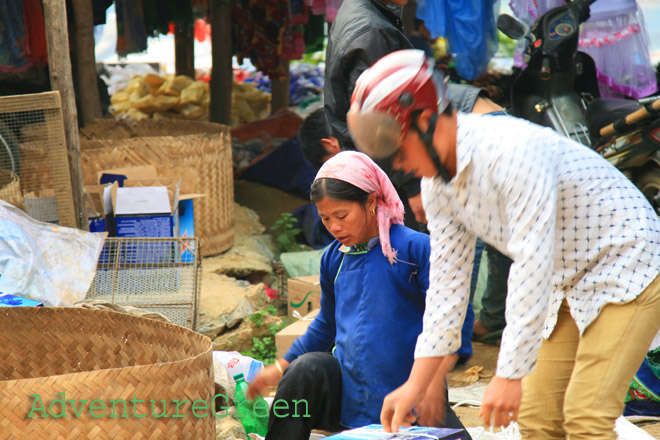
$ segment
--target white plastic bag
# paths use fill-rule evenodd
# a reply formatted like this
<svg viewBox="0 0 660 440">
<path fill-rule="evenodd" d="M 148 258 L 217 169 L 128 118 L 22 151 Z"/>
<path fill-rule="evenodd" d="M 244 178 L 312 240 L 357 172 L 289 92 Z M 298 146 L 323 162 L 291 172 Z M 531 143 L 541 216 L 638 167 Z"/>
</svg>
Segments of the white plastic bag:
<svg viewBox="0 0 660 440">
<path fill-rule="evenodd" d="M 235 375 L 242 373 L 248 383 L 251 383 L 256 375 L 263 367 L 263 363 L 250 357 L 241 355 L 238 351 L 213 351 L 213 360 L 222 364 L 227 368 L 229 375 L 232 380 Z"/>
<path fill-rule="evenodd" d="M 92 233 L 37 221 L 12 205 L 0 200 L 0 292 L 26 297 L 43 302 L 46 306 L 71 306 L 76 302 L 84 299 L 95 275 L 96 267 L 107 233 Z"/>
</svg>

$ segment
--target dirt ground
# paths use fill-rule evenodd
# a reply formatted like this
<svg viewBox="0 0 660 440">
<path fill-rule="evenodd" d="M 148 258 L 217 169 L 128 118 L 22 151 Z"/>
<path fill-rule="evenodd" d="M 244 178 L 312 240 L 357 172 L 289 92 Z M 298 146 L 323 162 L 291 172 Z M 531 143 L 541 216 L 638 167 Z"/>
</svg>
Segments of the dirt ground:
<svg viewBox="0 0 660 440">
<path fill-rule="evenodd" d="M 294 195 L 266 186 L 239 180 L 235 186 L 235 199 L 238 204 L 251 208 L 260 216 L 262 224 L 269 228 L 282 212 L 288 212 L 308 202 L 303 196 Z M 479 379 L 477 383 L 486 384 L 494 374 L 499 347 L 495 345 L 474 342 L 474 354 L 472 359 L 449 374 L 448 381 L 449 387 L 462 387 L 473 384 L 476 376 L 468 372 L 474 373 L 475 367 L 482 367 L 478 374 Z M 454 409 L 465 426 L 470 427 L 482 426 L 478 414 L 479 409 L 466 406 L 460 406 Z M 655 438 L 660 439 L 660 422 L 649 422 L 637 424 Z M 205 270 L 210 268 L 205 262 Z"/>
</svg>

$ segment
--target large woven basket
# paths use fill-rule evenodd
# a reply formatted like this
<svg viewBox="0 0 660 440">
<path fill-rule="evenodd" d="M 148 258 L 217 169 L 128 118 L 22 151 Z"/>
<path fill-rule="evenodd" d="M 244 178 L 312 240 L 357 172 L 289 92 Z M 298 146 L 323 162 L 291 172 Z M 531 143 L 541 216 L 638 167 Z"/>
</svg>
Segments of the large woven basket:
<svg viewBox="0 0 660 440">
<path fill-rule="evenodd" d="M 20 185 L 19 176 L 12 172 L 7 170 L 0 169 L 0 200 L 3 200 L 21 209 L 24 209 L 24 200 Z"/>
<path fill-rule="evenodd" d="M 3 439 L 215 439 L 215 413 L 211 410 L 199 410 L 202 405 L 212 409 L 213 387 L 212 342 L 205 336 L 175 325 L 114 312 L 76 308 L 4 308 L 0 322 L 0 431 Z M 65 399 L 66 417 L 54 417 L 62 414 L 62 405 L 55 399 Z M 159 418 L 165 400 L 167 418 Z M 194 415 L 191 402 L 196 401 L 198 409 Z M 176 401 L 181 402 L 176 418 Z"/>
<path fill-rule="evenodd" d="M 214 255 L 229 249 L 233 243 L 234 199 L 231 139 L 228 127 L 218 124 L 194 121 L 172 120 L 144 120 L 134 123 L 111 120 L 98 120 L 85 126 L 81 133 L 81 160 L 85 185 L 96 184 L 98 171 L 131 166 L 154 165 L 159 173 L 165 175 L 173 169 L 188 169 L 197 172 L 194 192 L 206 195 L 194 201 L 195 235 L 200 238 L 200 250 L 203 256 Z"/>
</svg>

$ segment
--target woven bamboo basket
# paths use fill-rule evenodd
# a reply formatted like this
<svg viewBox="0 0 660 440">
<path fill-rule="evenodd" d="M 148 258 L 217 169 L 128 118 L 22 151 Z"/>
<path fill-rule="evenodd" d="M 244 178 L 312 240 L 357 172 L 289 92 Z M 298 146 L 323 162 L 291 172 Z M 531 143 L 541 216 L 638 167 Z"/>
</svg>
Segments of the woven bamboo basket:
<svg viewBox="0 0 660 440">
<path fill-rule="evenodd" d="M 72 308 L 6 308 L 0 324 L 0 428 L 4 439 L 215 439 L 215 415 L 212 404 L 214 390 L 211 342 L 207 337 L 181 327 L 159 321 L 107 311 Z M 198 409 L 194 412 L 192 403 L 196 400 Z M 64 401 L 64 410 L 57 398 Z M 169 417 L 156 417 L 164 413 Z M 176 410 L 177 402 L 183 402 Z M 205 405 L 209 410 L 200 410 Z"/>
<path fill-rule="evenodd" d="M 195 234 L 200 240 L 200 250 L 203 256 L 215 255 L 228 249 L 233 245 L 234 229 L 234 201 L 231 139 L 228 126 L 204 122 L 176 120 L 145 120 L 132 124 L 128 122 L 111 120 L 98 120 L 86 126 L 81 132 L 81 161 L 85 185 L 97 184 L 97 173 L 104 170 L 129 166 L 154 165 L 161 175 L 170 175 L 173 170 L 193 170 L 196 175 L 194 192 L 206 195 L 195 200 Z"/>
<path fill-rule="evenodd" d="M 24 210 L 24 200 L 20 185 L 19 176 L 10 171 L 0 169 L 0 200 L 3 200 L 19 208 Z"/>
</svg>

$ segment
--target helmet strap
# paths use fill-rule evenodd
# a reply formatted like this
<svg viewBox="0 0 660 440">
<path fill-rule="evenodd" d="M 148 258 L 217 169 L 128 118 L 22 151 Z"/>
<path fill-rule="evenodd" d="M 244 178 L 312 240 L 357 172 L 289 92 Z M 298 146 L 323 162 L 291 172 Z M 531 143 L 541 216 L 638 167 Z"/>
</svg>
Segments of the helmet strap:
<svg viewBox="0 0 660 440">
<path fill-rule="evenodd" d="M 423 133 L 417 124 L 417 118 L 413 118 L 411 125 L 411 128 L 417 131 L 438 173 L 436 176 L 439 175 L 444 181 L 446 183 L 450 182 L 451 178 L 448 170 L 445 165 L 441 162 L 436 150 L 433 146 L 433 136 L 438 119 L 438 113 L 433 113 L 429 119 L 429 124 L 427 130 Z"/>
</svg>

